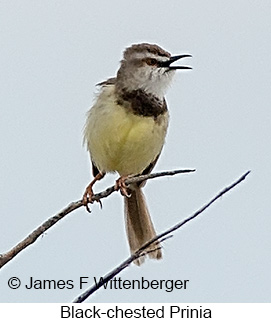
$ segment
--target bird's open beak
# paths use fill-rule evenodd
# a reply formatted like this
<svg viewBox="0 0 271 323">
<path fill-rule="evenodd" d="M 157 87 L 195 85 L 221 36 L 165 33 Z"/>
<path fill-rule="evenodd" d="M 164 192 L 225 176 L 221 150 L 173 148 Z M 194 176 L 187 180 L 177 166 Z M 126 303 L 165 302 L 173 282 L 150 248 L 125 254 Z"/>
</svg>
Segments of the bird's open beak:
<svg viewBox="0 0 271 323">
<path fill-rule="evenodd" d="M 185 69 L 192 69 L 192 67 L 188 66 L 171 66 L 172 63 L 180 59 L 188 57 L 192 57 L 192 55 L 186 54 L 182 55 L 179 55 L 170 57 L 169 60 L 166 61 L 161 63 L 160 66 L 162 67 L 166 67 L 170 69 L 168 70 Z"/>
</svg>

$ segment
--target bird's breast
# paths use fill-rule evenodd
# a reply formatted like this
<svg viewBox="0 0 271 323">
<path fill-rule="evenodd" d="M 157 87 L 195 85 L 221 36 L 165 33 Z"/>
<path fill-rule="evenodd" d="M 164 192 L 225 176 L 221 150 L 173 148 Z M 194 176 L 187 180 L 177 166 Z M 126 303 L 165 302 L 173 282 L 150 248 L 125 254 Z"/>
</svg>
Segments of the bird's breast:
<svg viewBox="0 0 271 323">
<path fill-rule="evenodd" d="M 164 143 L 168 124 L 168 113 L 167 111 L 156 118 L 136 115 L 128 109 L 117 103 L 112 86 L 108 86 L 100 95 L 92 108 L 89 112 L 85 129 L 85 140 L 92 160 L 100 171 L 107 172 L 112 172 L 116 171 L 121 175 L 128 175 L 141 173 L 160 153 Z"/>
</svg>

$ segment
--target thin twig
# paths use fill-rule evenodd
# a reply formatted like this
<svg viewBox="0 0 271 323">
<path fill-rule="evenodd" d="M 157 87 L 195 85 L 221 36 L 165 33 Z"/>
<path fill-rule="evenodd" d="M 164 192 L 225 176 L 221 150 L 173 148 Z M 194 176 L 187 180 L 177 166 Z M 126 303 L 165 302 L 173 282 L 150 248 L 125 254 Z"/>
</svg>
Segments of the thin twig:
<svg viewBox="0 0 271 323">
<path fill-rule="evenodd" d="M 125 180 L 125 184 L 128 185 L 133 183 L 140 182 L 146 180 L 164 176 L 171 176 L 184 173 L 195 172 L 195 169 L 183 169 L 185 170 L 180 170 L 166 171 L 157 173 L 153 173 L 145 175 L 138 175 L 128 178 Z M 93 201 L 97 201 L 108 196 L 114 192 L 115 190 L 116 192 L 116 188 L 117 187 L 113 186 L 100 193 L 94 195 L 92 198 Z"/>
<path fill-rule="evenodd" d="M 250 172 L 251 171 L 247 171 L 246 173 L 242 175 L 239 179 L 229 186 L 225 188 L 207 203 L 203 206 L 191 216 L 173 226 L 167 230 L 158 235 L 146 243 L 139 249 L 122 263 L 117 267 L 107 274 L 101 279 L 100 279 L 98 283 L 92 286 L 74 300 L 73 303 L 81 303 L 105 284 L 131 264 L 134 260 L 144 255 L 146 248 L 147 248 L 156 241 L 160 240 L 161 238 L 165 239 L 168 235 L 175 231 L 190 221 L 195 218 L 203 212 L 209 207 L 217 200 L 232 189 L 243 181 Z"/>
<path fill-rule="evenodd" d="M 53 216 L 48 219 L 32 232 L 24 239 L 11 249 L 5 253 L 0 254 L 0 268 L 2 267 L 28 246 L 34 243 L 37 239 L 40 236 L 46 231 L 67 215 L 77 209 L 83 206 L 82 200 L 71 203 L 60 212 Z M 182 173 L 193 172 L 194 170 L 185 169 L 185 170 L 168 171 L 139 176 L 131 177 L 124 182 L 128 185 L 132 183 L 139 182 L 141 181 L 163 176 L 170 176 Z M 93 197 L 93 201 L 98 201 L 112 194 L 116 189 L 114 185 L 104 191 L 94 195 Z"/>
</svg>

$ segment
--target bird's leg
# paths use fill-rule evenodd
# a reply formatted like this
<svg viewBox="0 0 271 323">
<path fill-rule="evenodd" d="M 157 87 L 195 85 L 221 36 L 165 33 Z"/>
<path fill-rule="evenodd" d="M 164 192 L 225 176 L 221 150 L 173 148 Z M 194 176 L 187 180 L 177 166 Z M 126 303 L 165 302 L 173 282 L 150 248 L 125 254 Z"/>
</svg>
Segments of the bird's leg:
<svg viewBox="0 0 271 323">
<path fill-rule="evenodd" d="M 99 172 L 90 183 L 86 188 L 82 199 L 83 204 L 86 208 L 89 213 L 90 211 L 90 210 L 88 206 L 88 203 L 93 203 L 92 197 L 94 194 L 92 188 L 95 183 L 99 180 L 103 178 L 105 175 L 105 173 L 103 173 Z M 101 204 L 101 203 L 99 200 L 98 202 Z"/>
<path fill-rule="evenodd" d="M 115 186 L 115 190 L 120 190 L 120 191 L 122 195 L 129 198 L 130 196 L 130 195 L 127 190 L 128 188 L 128 187 L 125 183 L 126 180 L 130 177 L 132 176 L 127 175 L 129 176 L 122 176 L 116 181 Z"/>
</svg>

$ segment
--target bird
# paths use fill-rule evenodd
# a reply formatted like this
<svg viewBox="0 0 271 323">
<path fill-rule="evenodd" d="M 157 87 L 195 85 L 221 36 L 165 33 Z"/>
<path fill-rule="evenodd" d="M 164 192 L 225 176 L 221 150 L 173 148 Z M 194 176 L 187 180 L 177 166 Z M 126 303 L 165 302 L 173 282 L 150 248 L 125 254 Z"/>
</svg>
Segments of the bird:
<svg viewBox="0 0 271 323">
<path fill-rule="evenodd" d="M 119 189 L 124 198 L 125 223 L 131 255 L 148 241 L 152 239 L 156 234 L 142 189 L 145 184 L 144 181 L 128 185 L 124 184 L 127 178 L 137 175 L 145 175 L 151 172 L 158 160 L 165 142 L 166 133 L 168 128 L 169 114 L 165 97 L 166 92 L 177 69 L 192 69 L 188 66 L 177 66 L 172 64 L 181 59 L 192 56 L 188 54 L 174 56 L 156 44 L 140 43 L 131 45 L 124 50 L 122 59 L 116 77 L 112 77 L 98 84 L 100 89 L 95 102 L 87 114 L 84 132 L 84 142 L 90 155 L 92 166 L 93 179 L 85 190 L 82 200 L 88 210 L 88 203 L 92 203 L 93 185 L 104 177 L 106 173 L 117 172 L 119 175 L 114 188 Z M 134 260 L 135 264 L 139 266 L 144 262 L 146 256 L 155 259 L 162 259 L 161 243 L 155 242 L 148 247 L 144 255 Z"/>
</svg>

